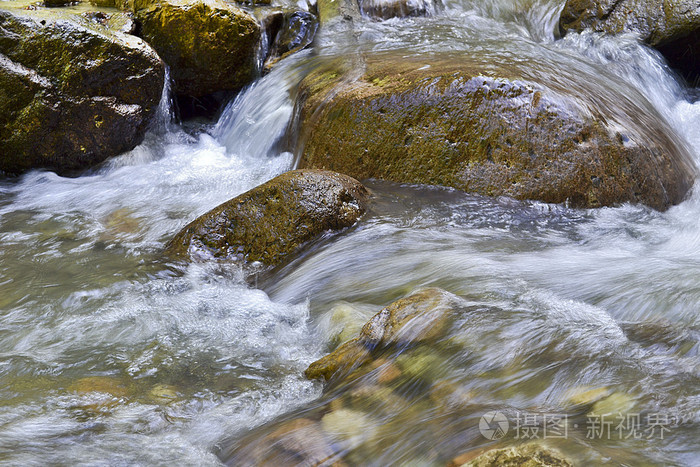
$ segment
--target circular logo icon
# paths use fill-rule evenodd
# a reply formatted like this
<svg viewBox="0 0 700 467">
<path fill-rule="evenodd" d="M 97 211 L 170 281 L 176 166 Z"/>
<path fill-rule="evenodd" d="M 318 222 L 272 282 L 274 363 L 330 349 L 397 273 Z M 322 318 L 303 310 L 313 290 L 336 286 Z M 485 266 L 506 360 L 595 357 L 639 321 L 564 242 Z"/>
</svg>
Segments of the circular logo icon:
<svg viewBox="0 0 700 467">
<path fill-rule="evenodd" d="M 500 411 L 491 411 L 484 414 L 481 418 L 479 424 L 479 428 L 482 435 L 489 440 L 497 440 L 503 438 L 508 431 L 509 427 L 508 419 Z"/>
</svg>

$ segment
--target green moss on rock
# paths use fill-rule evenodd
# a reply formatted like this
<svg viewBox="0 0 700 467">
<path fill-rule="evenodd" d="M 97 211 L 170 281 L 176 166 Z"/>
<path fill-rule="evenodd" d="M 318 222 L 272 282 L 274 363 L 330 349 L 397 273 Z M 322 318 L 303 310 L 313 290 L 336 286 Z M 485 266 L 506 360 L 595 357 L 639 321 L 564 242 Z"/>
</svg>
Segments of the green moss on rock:
<svg viewBox="0 0 700 467">
<path fill-rule="evenodd" d="M 565 5 L 560 17 L 560 30 L 564 33 L 569 30 L 580 31 L 587 28 L 602 32 L 614 34 L 628 31 L 637 33 L 643 41 L 654 47 L 672 42 L 683 37 L 700 28 L 700 11 L 696 0 L 568 0 Z"/>
<path fill-rule="evenodd" d="M 199 97 L 218 91 L 236 90 L 252 81 L 257 73 L 257 52 L 261 31 L 260 25 L 251 15 L 230 4 L 212 0 L 194 2 L 172 0 L 167 2 L 160 2 L 136 11 L 136 17 L 141 26 L 140 34 L 158 53 L 170 68 L 176 94 Z"/>
<path fill-rule="evenodd" d="M 537 81 L 537 75 L 525 69 L 480 60 L 476 55 L 437 54 L 429 58 L 379 54 L 367 57 L 359 79 L 347 79 L 349 64 L 339 60 L 313 72 L 302 82 L 297 103 L 302 131 L 298 148 L 300 167 L 336 170 L 359 179 L 378 178 L 398 182 L 442 185 L 491 196 L 502 195 L 589 208 L 631 201 L 663 210 L 681 201 L 693 183 L 695 169 L 686 148 L 677 143 L 671 130 L 661 116 L 621 95 L 598 97 L 577 92 L 577 82 L 570 85 Z M 637 113 L 624 114 L 630 109 L 645 115 L 644 126 L 637 126 Z M 622 106 L 608 107 L 617 100 Z"/>
<path fill-rule="evenodd" d="M 47 168 L 62 172 L 83 169 L 131 149 L 141 142 L 146 129 L 156 113 L 164 82 L 164 65 L 154 51 L 140 39 L 103 27 L 91 27 L 87 20 L 45 11 L 32 12 L 0 10 L 0 170 L 12 173 L 19 173 L 34 168 Z"/>
<path fill-rule="evenodd" d="M 559 25 L 560 34 L 564 35 L 569 31 L 581 31 L 586 29 L 613 34 L 628 32 L 636 33 L 642 41 L 657 49 L 668 59 L 670 64 L 681 71 L 692 80 L 700 79 L 700 23 L 700 8 L 696 0 L 568 0 L 561 13 Z"/>
<path fill-rule="evenodd" d="M 195 220 L 176 235 L 166 248 L 168 254 L 185 259 L 191 255 L 243 261 L 259 261 L 266 265 L 275 265 L 287 258 L 307 242 L 316 238 L 327 231 L 336 231 L 353 225 L 366 210 L 369 193 L 360 183 L 349 177 L 332 172 L 313 170 L 298 170 L 283 174 L 219 206 Z"/>
</svg>

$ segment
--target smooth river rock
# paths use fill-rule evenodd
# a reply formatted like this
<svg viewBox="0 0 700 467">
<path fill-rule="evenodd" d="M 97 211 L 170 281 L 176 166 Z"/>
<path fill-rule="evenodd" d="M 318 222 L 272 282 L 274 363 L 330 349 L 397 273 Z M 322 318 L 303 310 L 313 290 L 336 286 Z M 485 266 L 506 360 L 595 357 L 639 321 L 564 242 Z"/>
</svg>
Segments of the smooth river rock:
<svg viewBox="0 0 700 467">
<path fill-rule="evenodd" d="M 0 170 L 10 173 L 19 173 L 35 168 L 47 168 L 62 173 L 69 173 L 96 165 L 108 158 L 132 149 L 141 142 L 150 123 L 156 114 L 164 83 L 164 65 L 153 49 L 140 39 L 95 23 L 64 8 L 29 10 L 11 8 L 13 3 L 9 2 L 0 12 Z"/>
<path fill-rule="evenodd" d="M 682 201 L 693 183 L 696 170 L 686 146 L 642 95 L 630 88 L 624 95 L 612 89 L 590 88 L 585 74 L 564 72 L 552 79 L 550 65 L 540 67 L 536 61 L 500 63 L 478 54 L 436 53 L 429 56 L 420 56 L 374 53 L 363 58 L 362 64 L 340 58 L 312 71 L 301 83 L 298 102 L 300 137 L 295 149 L 300 159 L 300 167 L 336 170 L 359 179 L 376 178 L 397 182 L 441 185 L 481 194 L 568 204 L 574 207 L 594 207 L 614 205 L 626 202 L 641 203 L 662 210 Z"/>
<path fill-rule="evenodd" d="M 269 266 L 280 263 L 305 244 L 329 231 L 337 231 L 353 225 L 366 210 L 369 197 L 369 193 L 361 183 L 347 176 L 332 172 L 316 170 L 296 170 L 281 175 L 215 208 L 192 222 L 176 235 L 166 248 L 167 254 L 181 258 L 194 257 L 203 259 L 214 258 L 250 262 L 257 261 Z"/>
<path fill-rule="evenodd" d="M 628 31 L 636 33 L 642 41 L 660 50 L 673 66 L 695 80 L 700 74 L 700 1 L 691 0 L 567 0 L 560 17 L 559 28 L 562 35 L 569 31 L 581 31 L 587 28 L 597 31 L 615 34 Z"/>
</svg>

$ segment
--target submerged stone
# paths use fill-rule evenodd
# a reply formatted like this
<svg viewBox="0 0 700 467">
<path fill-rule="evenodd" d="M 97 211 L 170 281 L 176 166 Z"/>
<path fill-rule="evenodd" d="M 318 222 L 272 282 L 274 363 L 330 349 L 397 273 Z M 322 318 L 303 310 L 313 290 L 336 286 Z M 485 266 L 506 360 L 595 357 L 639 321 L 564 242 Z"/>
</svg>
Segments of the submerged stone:
<svg viewBox="0 0 700 467">
<path fill-rule="evenodd" d="M 329 311 L 330 317 L 330 327 L 334 333 L 333 340 L 339 344 L 348 341 L 358 334 L 364 324 L 366 319 L 362 313 L 351 305 L 347 303 L 338 303 Z"/>
<path fill-rule="evenodd" d="M 656 113 L 641 94 L 623 96 L 612 88 L 591 91 L 582 74 L 551 81 L 531 64 L 499 64 L 477 54 L 446 53 L 423 56 L 399 56 L 391 53 L 369 55 L 360 69 L 352 61 L 339 59 L 315 70 L 301 84 L 297 105 L 300 115 L 301 135 L 296 149 L 302 167 L 337 170 L 360 179 L 377 178 L 398 182 L 442 185 L 489 196 L 507 196 L 582 207 L 608 206 L 626 202 L 641 203 L 663 210 L 683 200 L 694 181 L 695 169 L 689 151 L 660 114 Z"/>
<path fill-rule="evenodd" d="M 360 339 L 373 346 L 378 345 L 385 346 L 392 343 L 405 344 L 415 344 L 442 337 L 446 334 L 452 322 L 454 307 L 454 296 L 440 289 L 434 288 L 427 288 L 412 294 L 391 304 L 374 316 L 361 330 Z"/>
<path fill-rule="evenodd" d="M 375 368 L 379 378 L 389 381 L 396 379 L 404 372 L 413 377 L 417 376 L 422 370 L 441 363 L 429 350 L 422 348 L 401 353 L 402 348 L 411 345 L 428 343 L 446 335 L 452 323 L 457 297 L 443 290 L 435 288 L 426 288 L 391 304 L 375 315 L 361 330 L 358 337 L 347 342 L 329 354 L 309 366 L 305 372 L 306 378 L 338 381 L 353 375 L 359 376 Z M 390 352 L 392 360 L 399 356 L 398 367 L 394 366 L 392 361 L 387 359 L 384 349 L 398 345 L 398 352 Z M 381 358 L 381 364 L 371 365 L 359 373 L 352 373 L 361 366 Z"/>
<path fill-rule="evenodd" d="M 231 446 L 231 449 L 223 449 L 219 454 L 226 465 L 264 465 L 287 466 L 310 465 L 340 465 L 332 462 L 337 460 L 337 453 L 325 435 L 318 422 L 307 418 L 298 418 L 280 423 L 274 430 L 258 438 L 251 439 L 242 446 Z"/>
<path fill-rule="evenodd" d="M 308 242 L 329 231 L 337 231 L 352 226 L 367 209 L 369 194 L 363 185 L 351 178 L 337 173 L 315 170 L 298 170 L 285 173 L 217 207 L 190 223 L 173 238 L 166 248 L 167 253 L 178 258 L 210 258 L 251 262 L 257 261 L 269 266 L 279 264 Z"/>
<path fill-rule="evenodd" d="M 592 405 L 597 401 L 611 394 L 611 390 L 606 387 L 601 387 L 593 388 L 586 386 L 582 386 L 571 389 L 567 393 L 567 402 L 572 405 Z"/>
<path fill-rule="evenodd" d="M 531 443 L 525 445 L 500 449 L 491 450 L 471 460 L 463 462 L 464 457 L 460 456 L 450 463 L 451 466 L 480 467 L 501 467 L 505 466 L 512 467 L 570 467 L 574 465 L 557 451 L 540 445 L 536 443 Z"/>
<path fill-rule="evenodd" d="M 94 376 L 90 377 L 85 377 L 77 380 L 69 386 L 68 390 L 80 394 L 85 394 L 94 392 L 99 393 L 108 394 L 114 397 L 120 398 L 128 395 L 129 391 L 126 384 L 120 379 L 112 377 L 102 376 Z"/>
<path fill-rule="evenodd" d="M 328 380 L 339 374 L 346 375 L 356 368 L 370 360 L 371 356 L 370 350 L 365 347 L 358 339 L 353 339 L 338 347 L 335 351 L 312 363 L 305 371 L 305 376 L 310 379 L 317 379 L 321 378 Z"/>
<path fill-rule="evenodd" d="M 66 173 L 91 167 L 111 157 L 132 149 L 141 142 L 148 127 L 156 114 L 164 83 L 164 65 L 155 52 L 142 40 L 86 19 L 68 9 L 45 10 L 0 10 L 0 170 L 11 173 L 19 173 L 35 168 L 45 168 Z"/>
<path fill-rule="evenodd" d="M 372 437 L 375 429 L 376 431 L 376 422 L 371 420 L 367 415 L 360 411 L 345 409 L 338 409 L 330 412 L 322 417 L 321 421 L 321 425 L 324 431 L 333 439 L 339 439 L 344 441 L 347 445 L 347 449 L 355 448 L 365 440 Z"/>
<path fill-rule="evenodd" d="M 632 395 L 619 392 L 616 392 L 594 403 L 587 417 L 613 417 L 619 414 L 628 414 L 636 412 L 634 410 L 636 403 L 635 399 Z"/>
</svg>

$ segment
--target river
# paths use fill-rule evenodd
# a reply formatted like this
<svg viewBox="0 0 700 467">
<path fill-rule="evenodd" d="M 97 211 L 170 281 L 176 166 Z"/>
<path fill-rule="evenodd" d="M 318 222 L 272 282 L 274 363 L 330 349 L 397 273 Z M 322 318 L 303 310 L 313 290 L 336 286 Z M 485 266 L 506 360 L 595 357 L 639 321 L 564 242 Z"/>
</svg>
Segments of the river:
<svg viewBox="0 0 700 467">
<path fill-rule="evenodd" d="M 315 48 L 289 57 L 242 92 L 215 122 L 174 123 L 164 105 L 163 122 L 139 147 L 78 178 L 66 178 L 43 170 L 0 181 L 0 462 L 10 465 L 221 465 L 214 448 L 223 440 L 233 441 L 278 416 L 307 408 L 322 397 L 322 385 L 305 379 L 302 370 L 326 353 L 334 332 L 330 316 L 339 306 L 349 307 L 362 321 L 418 287 L 436 286 L 507 314 L 487 314 L 462 329 L 463 338 L 475 341 L 471 356 L 443 378 L 467 382 L 481 407 L 517 407 L 543 413 L 557 410 L 576 388 L 607 388 L 631 412 L 669 416 L 666 435 L 639 439 L 587 439 L 585 430 L 560 443 L 570 456 L 588 465 L 604 461 L 614 465 L 700 465 L 700 348 L 700 195 L 696 189 L 683 203 L 662 213 L 636 205 L 582 211 L 559 205 L 475 196 L 449 189 L 367 181 L 377 197 L 372 211 L 356 226 L 326 242 L 319 243 L 286 267 L 247 282 L 239 266 L 228 264 L 173 265 L 162 260 L 162 247 L 183 225 L 217 205 L 293 167 L 293 154 L 279 150 L 293 112 L 295 87 L 306 72 L 335 55 L 392 49 L 428 55 L 435 51 L 468 51 L 565 82 L 568 73 L 586 74 L 591 94 L 618 93 L 663 116 L 700 164 L 700 93 L 679 83 L 658 55 L 628 35 L 609 37 L 584 32 L 556 40 L 553 33 L 562 3 L 558 1 L 449 1 L 435 17 L 357 23 L 349 45 L 344 34 L 323 33 Z M 384 457 L 375 451 L 358 462 L 380 464 L 408 462 L 441 465 L 442 457 L 425 457 L 425 418 L 417 417 L 403 437 L 396 437 Z"/>
</svg>

